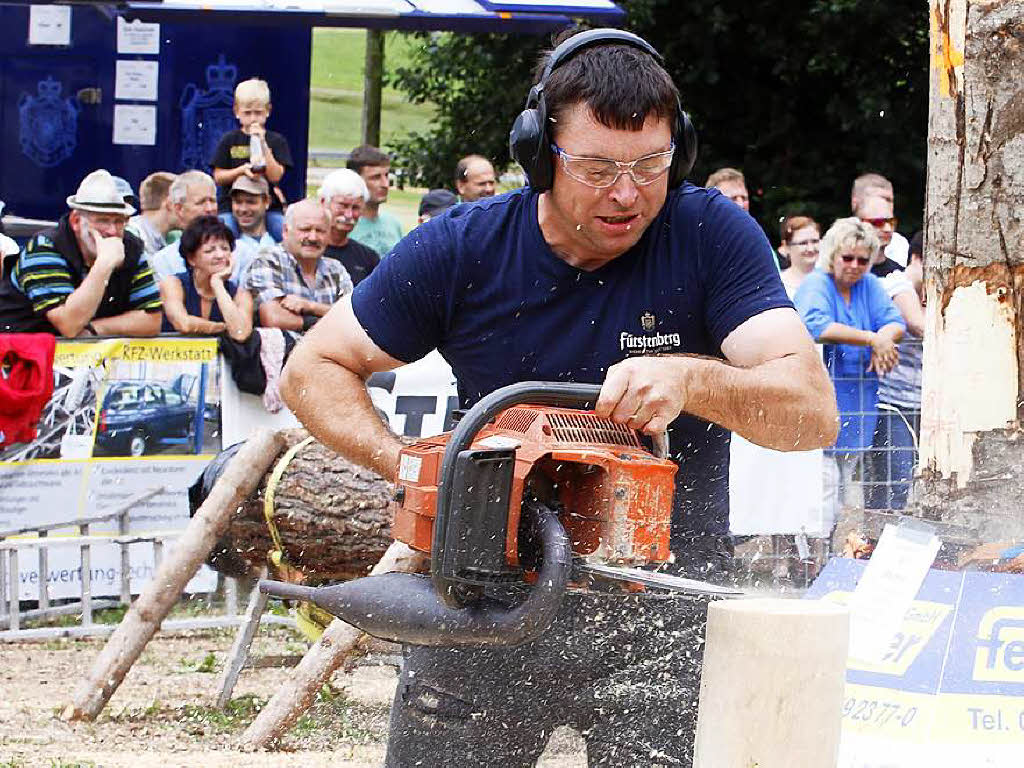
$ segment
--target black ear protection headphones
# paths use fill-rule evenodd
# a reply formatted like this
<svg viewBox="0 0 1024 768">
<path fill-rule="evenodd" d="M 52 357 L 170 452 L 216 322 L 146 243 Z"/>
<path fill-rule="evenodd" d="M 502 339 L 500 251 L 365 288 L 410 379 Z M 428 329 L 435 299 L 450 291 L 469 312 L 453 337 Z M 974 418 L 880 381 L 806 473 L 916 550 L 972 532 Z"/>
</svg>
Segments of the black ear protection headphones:
<svg viewBox="0 0 1024 768">
<path fill-rule="evenodd" d="M 637 35 L 622 30 L 603 28 L 582 32 L 564 41 L 553 51 L 538 83 L 531 88 L 524 109 L 515 120 L 509 135 L 510 154 L 525 170 L 529 186 L 539 192 L 552 188 L 554 164 L 550 147 L 551 139 L 548 129 L 548 116 L 544 93 L 545 83 L 553 71 L 583 48 L 598 44 L 619 43 L 629 45 L 649 54 L 662 64 L 664 59 L 651 45 Z M 680 185 L 692 168 L 697 155 L 697 139 L 696 132 L 687 114 L 678 102 L 673 135 L 675 153 L 668 172 L 670 188 Z"/>
</svg>

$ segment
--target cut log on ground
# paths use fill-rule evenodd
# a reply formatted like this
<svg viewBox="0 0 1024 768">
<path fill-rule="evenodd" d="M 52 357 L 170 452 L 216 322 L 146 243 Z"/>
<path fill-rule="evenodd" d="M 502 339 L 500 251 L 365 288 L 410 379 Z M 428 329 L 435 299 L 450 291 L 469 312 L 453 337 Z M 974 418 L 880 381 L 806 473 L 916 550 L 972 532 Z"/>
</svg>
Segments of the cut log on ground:
<svg viewBox="0 0 1024 768">
<path fill-rule="evenodd" d="M 185 586 L 208 555 L 241 501 L 252 493 L 284 444 L 278 433 L 261 432 L 248 441 L 232 459 L 170 553 L 161 563 L 155 575 L 132 605 L 96 660 L 88 676 L 80 682 L 72 701 L 62 713 L 65 720 L 94 719 L 103 708 L 170 610 L 180 597 Z"/>
<path fill-rule="evenodd" d="M 317 693 L 353 650 L 369 638 L 363 632 L 336 618 L 326 629 L 318 642 L 310 648 L 285 685 L 278 690 L 241 738 L 241 747 L 247 749 L 258 749 L 269 745 L 294 723 L 309 707 Z M 372 570 L 372 576 L 390 572 L 417 572 L 424 565 L 424 556 L 400 542 L 392 542 L 386 553 Z"/>
<path fill-rule="evenodd" d="M 366 575 L 384 554 L 391 542 L 389 505 L 394 486 L 371 471 L 347 461 L 314 440 L 301 446 L 281 469 L 273 494 L 273 521 L 281 540 L 284 562 L 302 571 L 308 582 L 337 581 Z M 268 470 L 254 493 L 250 494 L 230 523 L 210 560 L 212 566 L 227 575 L 252 577 L 259 568 L 267 565 L 267 555 L 274 547 L 264 508 L 267 488 L 275 472 Z M 300 444 L 309 436 L 304 430 L 289 430 L 283 434 L 288 449 Z M 279 466 L 287 452 L 283 451 L 273 466 Z"/>
</svg>

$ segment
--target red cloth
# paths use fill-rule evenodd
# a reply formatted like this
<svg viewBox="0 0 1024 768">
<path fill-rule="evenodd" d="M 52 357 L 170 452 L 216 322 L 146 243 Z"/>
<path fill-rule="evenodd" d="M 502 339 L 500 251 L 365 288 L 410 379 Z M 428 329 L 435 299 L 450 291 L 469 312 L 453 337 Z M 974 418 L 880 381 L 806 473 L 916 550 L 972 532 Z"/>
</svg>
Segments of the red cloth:
<svg viewBox="0 0 1024 768">
<path fill-rule="evenodd" d="M 56 338 L 48 333 L 16 333 L 12 334 L 0 334 L 0 445 L 4 446 L 17 442 L 32 442 L 36 437 L 36 428 L 43 409 L 52 395 L 54 382 L 53 367 Z"/>
</svg>

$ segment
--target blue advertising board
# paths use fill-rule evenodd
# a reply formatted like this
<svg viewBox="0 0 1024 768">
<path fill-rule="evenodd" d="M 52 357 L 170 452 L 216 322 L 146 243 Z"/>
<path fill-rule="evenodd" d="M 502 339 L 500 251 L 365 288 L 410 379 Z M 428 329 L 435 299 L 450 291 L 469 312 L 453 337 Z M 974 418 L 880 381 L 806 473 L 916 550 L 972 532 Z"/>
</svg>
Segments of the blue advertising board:
<svg viewBox="0 0 1024 768">
<path fill-rule="evenodd" d="M 871 664 L 852 658 L 848 661 L 840 766 L 844 768 L 942 766 L 1020 766 L 1020 749 L 1024 744 L 1024 577 L 1018 575 L 931 570 L 881 660 Z M 816 581 L 806 596 L 846 604 L 868 563 L 856 560 L 834 559 Z"/>
<path fill-rule="evenodd" d="M 0 21 L 6 33 L 0 38 L 0 124 L 4 133 L 0 149 L 0 200 L 6 201 L 6 212 L 29 218 L 54 219 L 66 211 L 64 202 L 85 175 L 100 166 L 127 179 L 137 191 L 139 182 L 154 170 L 208 169 L 209 157 L 221 134 L 235 126 L 232 108 L 234 86 L 241 80 L 259 76 L 270 84 L 273 108 L 267 127 L 287 137 L 295 163 L 280 184 L 289 201 L 304 196 L 308 137 L 311 28 L 174 23 L 160 23 L 157 53 L 118 53 L 117 17 L 106 16 L 98 7 L 71 6 L 69 45 L 29 44 L 30 7 L 0 5 Z M 156 73 L 155 92 L 148 96 L 141 90 L 124 98 L 114 98 L 118 62 L 130 62 L 126 72 Z M 152 124 L 115 144 L 115 106 L 119 115 L 152 120 Z"/>
</svg>

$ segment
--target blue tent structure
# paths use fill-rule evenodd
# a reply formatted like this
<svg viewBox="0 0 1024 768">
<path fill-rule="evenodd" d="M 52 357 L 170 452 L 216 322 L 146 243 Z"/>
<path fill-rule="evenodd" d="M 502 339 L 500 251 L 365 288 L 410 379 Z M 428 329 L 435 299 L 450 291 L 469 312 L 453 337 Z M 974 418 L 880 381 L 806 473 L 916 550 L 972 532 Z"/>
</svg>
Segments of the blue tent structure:
<svg viewBox="0 0 1024 768">
<path fill-rule="evenodd" d="M 624 19 L 625 13 L 611 0 L 579 0 L 563 3 L 539 0 L 265 0 L 128 0 L 122 12 L 144 20 L 171 20 L 198 17 L 205 21 L 215 21 L 227 11 L 236 23 L 301 24 L 317 26 L 342 26 L 392 30 L 444 30 L 462 32 L 507 32 L 538 33 L 566 27 L 574 17 L 614 25 Z"/>
<path fill-rule="evenodd" d="M 0 0 L 0 118 L 0 199 L 6 203 L 5 213 L 35 219 L 55 219 L 66 210 L 64 200 L 87 173 L 101 166 L 127 179 L 136 190 L 143 177 L 156 170 L 205 169 L 218 137 L 235 125 L 232 110 L 234 85 L 254 75 L 269 81 L 274 105 L 271 127 L 288 137 L 295 163 L 281 185 L 290 200 L 304 196 L 309 121 L 311 33 L 315 26 L 343 26 L 382 30 L 437 30 L 545 34 L 567 27 L 575 18 L 614 27 L 625 15 L 612 0 L 407 0 L 124 0 L 117 2 L 28 3 L 17 0 Z M 147 39 L 142 24 L 160 25 Z"/>
</svg>

